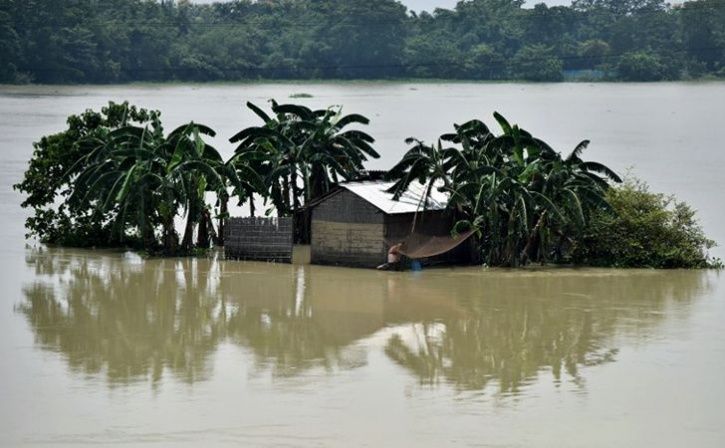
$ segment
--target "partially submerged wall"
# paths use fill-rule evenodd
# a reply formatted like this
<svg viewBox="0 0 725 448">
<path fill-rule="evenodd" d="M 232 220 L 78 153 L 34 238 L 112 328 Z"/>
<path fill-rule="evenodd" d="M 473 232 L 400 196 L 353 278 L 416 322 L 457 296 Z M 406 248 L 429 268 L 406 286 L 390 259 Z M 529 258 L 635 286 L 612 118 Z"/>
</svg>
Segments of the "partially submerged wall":
<svg viewBox="0 0 725 448">
<path fill-rule="evenodd" d="M 229 259 L 235 259 L 282 262 L 291 264 L 293 245 L 292 237 L 293 233 L 293 225 L 292 218 L 230 218 L 225 227 L 225 243 L 224 247 L 225 257 Z"/>
<path fill-rule="evenodd" d="M 342 265 L 347 266 L 374 267 L 385 262 L 386 256 L 386 249 L 383 236 L 384 230 L 384 216 L 377 208 L 353 193 L 345 189 L 330 197 L 313 209 L 311 231 L 311 262 L 315 264 Z"/>
</svg>

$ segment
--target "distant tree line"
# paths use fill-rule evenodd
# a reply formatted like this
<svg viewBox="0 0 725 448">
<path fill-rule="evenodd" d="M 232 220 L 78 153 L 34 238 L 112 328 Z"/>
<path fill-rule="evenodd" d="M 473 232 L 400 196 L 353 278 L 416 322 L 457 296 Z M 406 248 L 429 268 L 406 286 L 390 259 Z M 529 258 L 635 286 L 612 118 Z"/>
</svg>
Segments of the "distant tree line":
<svg viewBox="0 0 725 448">
<path fill-rule="evenodd" d="M 444 78 L 448 79 L 556 81 L 566 79 L 607 79 L 645 81 L 725 76 L 725 0 L 696 0 L 671 7 L 662 0 L 575 0 L 571 6 L 548 7 L 543 3 L 524 9 L 524 0 L 461 0 L 454 9 L 415 14 L 395 0 L 244 0 L 200 6 L 184 0 L 0 0 L 0 82 L 73 83 L 110 83 L 136 81 L 200 81 L 270 79 Z"/>
</svg>

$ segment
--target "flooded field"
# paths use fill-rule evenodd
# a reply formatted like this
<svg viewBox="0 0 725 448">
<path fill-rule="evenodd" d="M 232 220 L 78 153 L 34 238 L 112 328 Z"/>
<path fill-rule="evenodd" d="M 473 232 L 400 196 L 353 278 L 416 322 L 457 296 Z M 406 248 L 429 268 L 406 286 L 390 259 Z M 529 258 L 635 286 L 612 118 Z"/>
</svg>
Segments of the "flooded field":
<svg viewBox="0 0 725 448">
<path fill-rule="evenodd" d="M 556 144 L 568 147 L 585 137 L 592 137 L 595 158 L 621 169 L 631 165 L 657 188 L 675 193 L 700 207 L 708 232 L 722 243 L 721 178 L 710 175 L 725 169 L 725 156 L 712 142 L 721 141 L 725 130 L 716 123 L 725 113 L 725 85 L 441 85 L 372 84 L 231 86 L 0 88 L 0 244 L 0 281 L 0 446 L 67 446 L 115 444 L 134 446 L 460 446 L 719 447 L 725 445 L 725 382 L 725 279 L 718 272 L 581 269 L 496 270 L 479 268 L 440 269 L 398 273 L 311 266 L 299 261 L 292 265 L 222 261 L 218 255 L 201 259 L 144 259 L 130 253 L 45 248 L 23 237 L 24 214 L 10 185 L 20 178 L 35 138 L 63 127 L 64 116 L 115 98 L 161 108 L 172 123 L 201 118 L 225 135 L 250 123 L 251 116 L 241 112 L 242 100 L 285 96 L 298 91 L 311 92 L 316 105 L 340 103 L 374 118 L 371 133 L 378 136 L 383 157 L 376 167 L 386 167 L 403 152 L 402 139 L 412 134 L 430 138 L 446 130 L 451 122 L 497 109 Z"/>
</svg>

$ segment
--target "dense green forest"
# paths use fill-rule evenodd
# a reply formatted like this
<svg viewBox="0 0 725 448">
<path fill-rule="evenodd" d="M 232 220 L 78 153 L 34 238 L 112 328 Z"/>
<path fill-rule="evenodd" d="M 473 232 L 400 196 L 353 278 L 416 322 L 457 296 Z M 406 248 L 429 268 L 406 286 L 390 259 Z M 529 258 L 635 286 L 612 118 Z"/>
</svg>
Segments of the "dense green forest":
<svg viewBox="0 0 725 448">
<path fill-rule="evenodd" d="M 0 0 L 0 82 L 73 83 L 110 83 L 136 81 L 194 81 L 276 79 L 342 79 L 423 78 L 554 81 L 572 79 L 662 80 L 725 76 L 725 0 L 696 0 L 671 7 L 662 0 L 575 0 L 571 6 L 547 7 L 544 3 L 524 8 L 524 0 L 468 0 L 459 2 L 454 9 L 415 14 L 395 0 L 245 0 L 207 5 L 193 4 L 185 0 Z"/>
</svg>

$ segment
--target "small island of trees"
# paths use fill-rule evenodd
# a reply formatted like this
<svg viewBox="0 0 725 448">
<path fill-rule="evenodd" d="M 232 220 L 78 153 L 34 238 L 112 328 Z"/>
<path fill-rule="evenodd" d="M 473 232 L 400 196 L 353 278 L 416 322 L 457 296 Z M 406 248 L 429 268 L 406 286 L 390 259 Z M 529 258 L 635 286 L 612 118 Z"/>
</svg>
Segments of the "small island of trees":
<svg viewBox="0 0 725 448">
<path fill-rule="evenodd" d="M 370 121 L 360 114 L 342 114 L 340 106 L 317 110 L 295 104 L 280 104 L 271 99 L 271 113 L 252 103 L 246 105 L 262 122 L 229 138 L 236 150 L 226 161 L 207 141 L 216 131 L 193 121 L 166 134 L 159 113 L 123 103 L 69 117 L 67 130 L 39 140 L 24 177 L 14 188 L 26 196 L 22 206 L 33 211 L 26 223 L 28 235 L 48 244 L 79 247 L 132 248 L 154 255 L 176 256 L 200 253 L 215 245 L 223 245 L 224 226 L 229 214 L 229 201 L 248 205 L 253 217 L 257 212 L 255 202 L 265 203 L 264 213 L 294 217 L 305 205 L 329 192 L 338 182 L 366 178 L 365 161 L 379 157 L 373 146 L 374 138 L 360 129 Z M 626 267 L 687 268 L 719 267 L 722 263 L 707 256 L 714 243 L 705 236 L 692 208 L 665 195 L 653 193 L 643 181 L 624 180 L 607 166 L 583 157 L 590 141 L 586 140 L 564 154 L 497 113 L 493 115 L 502 132 L 497 134 L 478 118 L 456 126 L 432 145 L 411 137 L 406 141 L 410 148 L 385 177 L 394 183 L 389 192 L 398 198 L 415 181 L 426 186 L 427 195 L 435 188 L 449 195 L 448 209 L 457 219 L 451 234 L 473 230 L 481 261 L 487 265 L 512 267 L 539 263 Z"/>
</svg>

